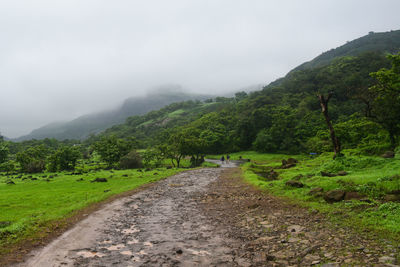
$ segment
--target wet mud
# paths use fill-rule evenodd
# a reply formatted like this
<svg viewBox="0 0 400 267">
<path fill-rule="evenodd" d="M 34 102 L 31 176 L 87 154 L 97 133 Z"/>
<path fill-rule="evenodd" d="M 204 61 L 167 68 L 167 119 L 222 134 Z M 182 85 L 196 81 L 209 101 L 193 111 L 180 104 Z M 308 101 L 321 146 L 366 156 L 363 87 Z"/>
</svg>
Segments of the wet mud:
<svg viewBox="0 0 400 267">
<path fill-rule="evenodd" d="M 215 182 L 224 168 L 210 168 L 184 172 L 158 182 L 153 186 L 134 195 L 116 201 L 90 216 L 43 249 L 32 253 L 32 257 L 18 266 L 197 266 L 230 266 L 241 265 L 246 260 L 236 257 L 235 252 L 240 243 L 232 239 L 226 237 L 224 227 L 218 224 L 214 224 L 200 212 L 199 204 L 210 183 Z"/>
</svg>

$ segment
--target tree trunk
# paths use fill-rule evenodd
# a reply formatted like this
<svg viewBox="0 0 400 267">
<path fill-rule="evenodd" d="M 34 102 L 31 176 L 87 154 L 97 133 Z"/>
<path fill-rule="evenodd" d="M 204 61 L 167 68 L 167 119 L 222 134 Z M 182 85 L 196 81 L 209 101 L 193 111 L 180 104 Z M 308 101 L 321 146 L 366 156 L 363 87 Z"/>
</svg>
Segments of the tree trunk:
<svg viewBox="0 0 400 267">
<path fill-rule="evenodd" d="M 396 141 L 394 133 L 391 131 L 389 131 L 390 142 L 391 144 L 391 148 L 394 152 L 396 145 Z"/>
<path fill-rule="evenodd" d="M 318 97 L 320 101 L 321 109 L 326 121 L 328 127 L 330 132 L 330 135 L 332 143 L 334 150 L 334 155 L 333 159 L 335 159 L 339 154 L 340 156 L 341 148 L 340 142 L 339 140 L 335 134 L 335 132 L 330 119 L 328 112 L 328 103 L 333 94 L 331 91 L 326 98 L 322 94 L 318 94 Z"/>
</svg>

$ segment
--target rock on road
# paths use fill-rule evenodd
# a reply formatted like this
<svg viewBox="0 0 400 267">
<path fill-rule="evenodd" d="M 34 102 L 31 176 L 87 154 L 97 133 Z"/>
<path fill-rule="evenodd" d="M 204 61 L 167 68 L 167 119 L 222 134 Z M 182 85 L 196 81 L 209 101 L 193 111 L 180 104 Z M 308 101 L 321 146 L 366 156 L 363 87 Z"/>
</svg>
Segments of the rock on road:
<svg viewBox="0 0 400 267">
<path fill-rule="evenodd" d="M 205 192 L 209 184 L 217 179 L 223 169 L 207 168 L 184 172 L 158 182 L 152 186 L 136 194 L 115 201 L 107 205 L 102 209 L 92 214 L 47 246 L 38 251 L 33 252 L 30 258 L 24 263 L 18 266 L 181 266 L 229 266 L 242 265 L 245 260 L 235 256 L 234 247 L 238 241 L 227 239 L 223 234 L 223 227 L 219 227 L 210 223 L 198 209 L 199 195 Z M 225 164 L 225 167 L 234 167 L 236 164 Z"/>
</svg>

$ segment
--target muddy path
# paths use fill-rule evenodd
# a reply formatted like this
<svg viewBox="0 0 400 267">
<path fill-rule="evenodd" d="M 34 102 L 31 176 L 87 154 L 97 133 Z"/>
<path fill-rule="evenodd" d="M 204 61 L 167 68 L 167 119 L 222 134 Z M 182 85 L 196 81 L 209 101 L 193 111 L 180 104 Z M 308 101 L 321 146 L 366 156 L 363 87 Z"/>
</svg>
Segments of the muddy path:
<svg viewBox="0 0 400 267">
<path fill-rule="evenodd" d="M 334 224 L 322 215 L 300 207 L 283 199 L 274 197 L 244 182 L 239 168 L 234 168 L 237 162 L 231 162 L 218 168 L 210 168 L 187 171 L 158 182 L 140 192 L 114 201 L 92 214 L 44 248 L 32 252 L 29 258 L 19 266 L 162 266 L 321 266 L 325 267 L 342 266 L 398 266 L 400 245 L 387 240 L 372 237 L 367 233 L 361 234 Z"/>
<path fill-rule="evenodd" d="M 242 265 L 245 260 L 235 257 L 235 247 L 240 246 L 235 240 L 224 237 L 224 228 L 213 225 L 199 210 L 198 204 L 207 189 L 208 185 L 217 179 L 223 168 L 210 168 L 184 172 L 158 182 L 149 188 L 132 196 L 117 200 L 91 215 L 70 230 L 41 250 L 33 252 L 26 262 L 18 266 L 166 266 L 188 266 L 199 265 L 203 266 L 222 265 L 230 266 Z"/>
</svg>

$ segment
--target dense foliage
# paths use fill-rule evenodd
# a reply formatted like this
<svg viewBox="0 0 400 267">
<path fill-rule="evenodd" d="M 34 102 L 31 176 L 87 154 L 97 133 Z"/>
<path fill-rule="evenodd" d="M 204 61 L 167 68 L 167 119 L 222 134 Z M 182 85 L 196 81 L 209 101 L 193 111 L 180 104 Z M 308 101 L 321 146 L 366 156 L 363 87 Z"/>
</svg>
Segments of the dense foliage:
<svg viewBox="0 0 400 267">
<path fill-rule="evenodd" d="M 343 148 L 358 148 L 361 153 L 378 154 L 396 145 L 398 141 L 396 138 L 400 112 L 396 112 L 399 101 L 396 90 L 383 90 L 381 83 L 384 75 L 392 77 L 392 82 L 397 87 L 396 77 L 398 78 L 395 56 L 386 57 L 384 53 L 367 52 L 358 56 L 337 58 L 330 64 L 320 67 L 301 70 L 291 72 L 277 83 L 273 83 L 259 91 L 248 94 L 240 92 L 233 97 L 208 100 L 203 103 L 190 101 L 173 104 L 161 110 L 152 112 L 144 116 L 136 116 L 127 119 L 126 123 L 108 129 L 103 135 L 114 135 L 120 137 L 133 136 L 137 138 L 141 147 L 162 146 L 162 153 L 168 156 L 177 166 L 180 158 L 190 156 L 195 164 L 199 163 L 205 154 L 211 154 L 253 149 L 263 152 L 303 153 L 331 151 L 332 147 L 317 97 L 318 93 L 334 92 L 329 105 L 329 113 Z M 390 121 L 393 132 L 386 126 Z"/>
</svg>

